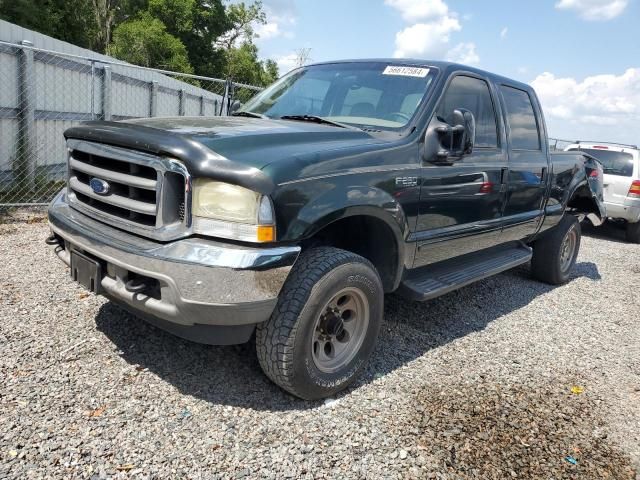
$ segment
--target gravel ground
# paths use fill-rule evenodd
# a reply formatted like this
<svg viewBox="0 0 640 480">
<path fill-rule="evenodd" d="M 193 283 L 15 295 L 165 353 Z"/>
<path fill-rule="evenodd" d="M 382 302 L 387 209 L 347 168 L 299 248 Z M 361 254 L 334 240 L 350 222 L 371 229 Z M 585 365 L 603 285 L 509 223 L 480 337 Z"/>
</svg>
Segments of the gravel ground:
<svg viewBox="0 0 640 480">
<path fill-rule="evenodd" d="M 329 402 L 302 402 L 282 392 L 263 376 L 251 348 L 201 346 L 172 337 L 127 314 L 100 298 L 86 293 L 69 279 L 66 269 L 43 243 L 48 227 L 37 220 L 0 225 L 0 478 L 586 478 L 633 479 L 640 462 L 640 329 L 638 323 L 640 280 L 639 246 L 623 243 L 618 230 L 590 231 L 583 243 L 573 280 L 557 289 L 532 281 L 524 267 L 420 305 L 389 296 L 379 346 L 366 372 L 355 386 Z"/>
</svg>

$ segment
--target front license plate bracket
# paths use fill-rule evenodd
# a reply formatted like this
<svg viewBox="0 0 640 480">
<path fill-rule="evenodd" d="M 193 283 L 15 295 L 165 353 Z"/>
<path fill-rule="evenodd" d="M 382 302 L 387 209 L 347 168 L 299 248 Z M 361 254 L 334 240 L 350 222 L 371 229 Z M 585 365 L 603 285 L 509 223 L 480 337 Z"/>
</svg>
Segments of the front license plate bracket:
<svg viewBox="0 0 640 480">
<path fill-rule="evenodd" d="M 95 293 L 100 293 L 101 289 L 102 268 L 99 262 L 77 251 L 71 251 L 71 276 L 73 280 L 78 282 L 87 289 Z"/>
</svg>

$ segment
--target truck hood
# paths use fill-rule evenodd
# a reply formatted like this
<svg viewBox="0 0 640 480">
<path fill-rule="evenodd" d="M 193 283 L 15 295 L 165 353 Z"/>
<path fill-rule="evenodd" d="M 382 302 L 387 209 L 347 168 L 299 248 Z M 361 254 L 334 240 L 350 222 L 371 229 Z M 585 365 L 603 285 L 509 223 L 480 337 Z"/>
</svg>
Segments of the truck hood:
<svg viewBox="0 0 640 480">
<path fill-rule="evenodd" d="M 272 181 L 262 170 L 269 164 L 309 156 L 316 153 L 375 144 L 383 141 L 364 131 L 308 122 L 240 117 L 168 117 L 140 119 L 118 122 L 97 121 L 70 128 L 65 133 L 65 137 L 115 145 L 180 159 L 194 177 L 211 177 L 245 186 L 267 194 L 273 187 Z"/>
</svg>

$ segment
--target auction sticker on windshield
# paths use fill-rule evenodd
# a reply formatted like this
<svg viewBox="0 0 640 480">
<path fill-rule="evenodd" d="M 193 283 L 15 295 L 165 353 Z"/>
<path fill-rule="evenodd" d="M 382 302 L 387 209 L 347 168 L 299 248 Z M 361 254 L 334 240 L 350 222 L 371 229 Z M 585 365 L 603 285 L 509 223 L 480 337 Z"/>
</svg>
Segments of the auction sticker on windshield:
<svg viewBox="0 0 640 480">
<path fill-rule="evenodd" d="M 387 66 L 383 72 L 384 75 L 394 75 L 415 77 L 419 77 L 423 78 L 427 76 L 429 72 L 428 68 L 413 67 L 403 66 Z"/>
</svg>

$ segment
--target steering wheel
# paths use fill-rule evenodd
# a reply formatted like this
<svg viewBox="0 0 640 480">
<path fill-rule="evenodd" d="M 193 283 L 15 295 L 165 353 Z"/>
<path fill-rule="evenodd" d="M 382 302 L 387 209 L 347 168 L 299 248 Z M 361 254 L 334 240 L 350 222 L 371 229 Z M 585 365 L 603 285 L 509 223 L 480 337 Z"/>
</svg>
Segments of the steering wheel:
<svg viewBox="0 0 640 480">
<path fill-rule="evenodd" d="M 390 117 L 395 117 L 405 121 L 405 123 L 408 123 L 410 121 L 411 117 L 408 115 L 404 113 L 400 112 L 394 112 L 387 115 Z"/>
</svg>

